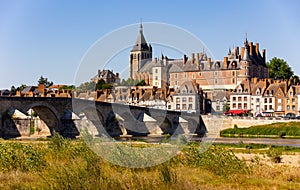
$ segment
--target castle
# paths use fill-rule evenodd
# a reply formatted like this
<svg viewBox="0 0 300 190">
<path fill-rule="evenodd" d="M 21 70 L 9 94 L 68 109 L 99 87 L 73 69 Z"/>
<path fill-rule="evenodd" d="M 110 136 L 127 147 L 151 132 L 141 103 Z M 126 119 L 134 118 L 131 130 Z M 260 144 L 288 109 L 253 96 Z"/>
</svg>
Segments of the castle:
<svg viewBox="0 0 300 190">
<path fill-rule="evenodd" d="M 152 47 L 146 40 L 143 34 L 143 26 L 140 24 L 139 34 L 135 43 L 130 53 L 130 76 L 132 79 L 145 80 L 146 84 L 152 86 L 163 89 L 168 88 L 178 89 L 185 81 L 193 81 L 199 84 L 202 89 L 208 92 L 214 90 L 234 90 L 244 79 L 259 78 L 268 78 L 268 69 L 266 65 L 266 50 L 264 49 L 260 52 L 259 47 L 259 43 L 248 42 L 247 37 L 244 42 L 244 46 L 240 49 L 239 46 L 229 50 L 228 55 L 222 60 L 213 60 L 204 53 L 191 53 L 189 58 L 185 55 L 180 59 L 170 59 L 166 56 L 162 55 L 160 59 L 156 57 L 152 59 Z"/>
</svg>

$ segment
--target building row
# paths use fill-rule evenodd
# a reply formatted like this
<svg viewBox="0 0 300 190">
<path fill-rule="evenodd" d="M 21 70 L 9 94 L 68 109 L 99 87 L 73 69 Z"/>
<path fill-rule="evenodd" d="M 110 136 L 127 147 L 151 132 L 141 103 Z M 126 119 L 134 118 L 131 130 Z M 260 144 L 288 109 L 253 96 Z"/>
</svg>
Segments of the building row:
<svg viewBox="0 0 300 190">
<path fill-rule="evenodd" d="M 289 113 L 292 113 L 296 115 L 300 115 L 300 86 L 295 84 L 293 80 L 285 80 L 263 79 L 253 78 L 250 80 L 246 79 L 239 84 L 234 91 L 230 93 L 230 97 L 229 102 L 230 106 L 230 110 L 240 110 L 248 112 L 248 111 L 254 115 L 273 116 L 283 116 Z"/>
</svg>

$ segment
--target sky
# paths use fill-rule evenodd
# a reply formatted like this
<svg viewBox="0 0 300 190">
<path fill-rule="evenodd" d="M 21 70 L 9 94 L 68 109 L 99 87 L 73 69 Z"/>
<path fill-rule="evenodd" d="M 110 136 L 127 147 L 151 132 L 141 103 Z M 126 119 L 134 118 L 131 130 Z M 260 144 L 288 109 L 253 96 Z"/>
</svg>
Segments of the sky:
<svg viewBox="0 0 300 190">
<path fill-rule="evenodd" d="M 250 1 L 230 0 L 184 1 L 180 0 L 166 1 L 118 1 L 114 0 L 106 1 L 54 0 L 0 0 L 0 89 L 9 88 L 13 85 L 17 87 L 22 84 L 31 85 L 36 85 L 41 75 L 58 84 L 74 84 L 78 69 L 82 67 L 82 63 L 87 52 L 98 42 L 115 31 L 128 26 L 136 27 L 136 32 L 131 36 L 124 36 L 124 40 L 134 43 L 138 32 L 138 26 L 141 20 L 145 23 L 144 32 L 146 39 L 151 41 L 152 37 L 149 28 L 147 33 L 146 23 L 164 23 L 181 28 L 201 40 L 212 53 L 216 59 L 222 59 L 227 55 L 228 49 L 234 46 L 242 46 L 247 32 L 249 41 L 260 42 L 260 48 L 267 49 L 267 61 L 276 56 L 286 60 L 296 74 L 300 75 L 300 66 L 299 53 L 300 37 L 299 33 L 300 29 L 300 0 L 256 0 Z M 110 64 L 114 71 L 124 73 L 128 64 L 130 48 L 124 48 L 118 55 L 117 61 Z M 170 48 L 157 47 L 154 51 L 154 56 L 158 56 L 162 53 L 169 56 L 175 55 Z M 87 73 L 87 80 L 97 74 L 97 68 L 91 73 Z M 99 70 L 105 65 L 99 60 Z M 199 47 L 199 53 L 204 48 Z M 114 42 L 108 46 L 114 46 Z"/>
</svg>

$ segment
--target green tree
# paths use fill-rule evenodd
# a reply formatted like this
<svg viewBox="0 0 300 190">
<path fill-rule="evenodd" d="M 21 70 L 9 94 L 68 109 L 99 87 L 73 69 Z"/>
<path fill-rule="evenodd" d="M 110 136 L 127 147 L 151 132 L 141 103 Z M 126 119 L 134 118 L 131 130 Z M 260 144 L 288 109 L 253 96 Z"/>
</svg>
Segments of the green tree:
<svg viewBox="0 0 300 190">
<path fill-rule="evenodd" d="M 80 86 L 76 88 L 76 90 L 81 91 L 94 91 L 96 87 L 96 83 L 92 81 L 91 82 L 87 82 L 80 84 Z"/>
<path fill-rule="evenodd" d="M 267 65 L 269 69 L 269 76 L 270 78 L 279 79 L 291 79 L 294 75 L 294 73 L 290 66 L 289 66 L 285 60 L 275 57 L 274 56 L 267 64 Z"/>
<path fill-rule="evenodd" d="M 294 82 L 294 84 L 300 84 L 300 80 L 299 76 L 295 75 L 292 77 L 292 78 Z"/>
<path fill-rule="evenodd" d="M 74 90 L 75 88 L 75 86 L 73 85 L 68 85 L 70 86 L 67 85 L 65 86 L 63 86 L 58 89 L 61 90 Z"/>
<path fill-rule="evenodd" d="M 133 78 L 129 78 L 126 80 L 123 79 L 121 82 L 121 85 L 126 86 L 142 86 L 146 85 L 145 81 L 143 80 L 140 81 L 136 79 L 136 80 L 131 79 Z"/>
<path fill-rule="evenodd" d="M 11 86 L 11 93 L 14 94 L 16 93 L 17 89 L 16 90 L 15 86 Z"/>
<path fill-rule="evenodd" d="M 27 87 L 27 85 L 23 84 L 20 85 L 20 86 L 16 88 L 16 91 L 21 91 Z"/>
<path fill-rule="evenodd" d="M 96 86 L 96 90 L 101 90 L 102 89 L 104 84 L 105 84 L 105 81 L 102 79 L 101 79 L 97 82 Z"/>
<path fill-rule="evenodd" d="M 145 86 L 146 84 L 147 83 L 143 80 L 142 80 L 138 82 L 137 82 L 135 86 Z"/>
<path fill-rule="evenodd" d="M 45 88 L 47 88 L 53 85 L 53 82 L 52 81 L 48 81 L 48 78 L 44 78 L 42 75 L 38 81 L 38 84 L 44 84 L 45 86 Z"/>
<path fill-rule="evenodd" d="M 103 84 L 102 87 L 103 91 L 105 89 L 112 89 L 113 87 L 113 85 L 111 84 Z"/>
</svg>

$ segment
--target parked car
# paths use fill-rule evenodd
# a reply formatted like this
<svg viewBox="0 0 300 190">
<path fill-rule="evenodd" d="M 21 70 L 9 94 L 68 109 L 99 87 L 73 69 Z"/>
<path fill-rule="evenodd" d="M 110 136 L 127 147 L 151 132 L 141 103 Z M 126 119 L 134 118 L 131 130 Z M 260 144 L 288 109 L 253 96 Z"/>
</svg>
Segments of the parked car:
<svg viewBox="0 0 300 190">
<path fill-rule="evenodd" d="M 296 115 L 293 113 L 288 113 L 282 118 L 289 119 L 296 119 Z"/>
<path fill-rule="evenodd" d="M 296 116 L 296 119 L 300 119 L 300 116 Z"/>
</svg>

